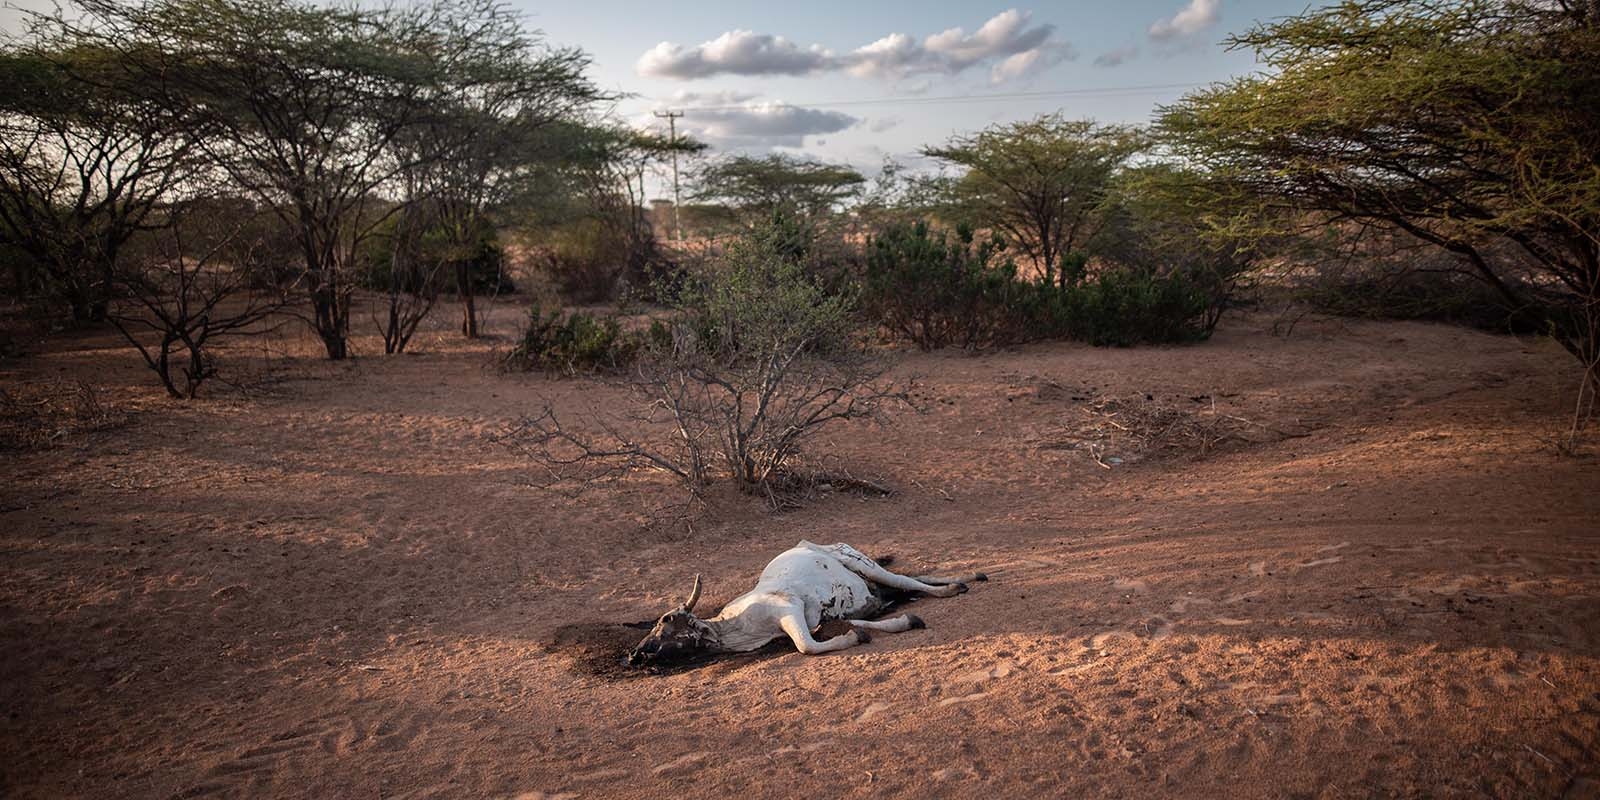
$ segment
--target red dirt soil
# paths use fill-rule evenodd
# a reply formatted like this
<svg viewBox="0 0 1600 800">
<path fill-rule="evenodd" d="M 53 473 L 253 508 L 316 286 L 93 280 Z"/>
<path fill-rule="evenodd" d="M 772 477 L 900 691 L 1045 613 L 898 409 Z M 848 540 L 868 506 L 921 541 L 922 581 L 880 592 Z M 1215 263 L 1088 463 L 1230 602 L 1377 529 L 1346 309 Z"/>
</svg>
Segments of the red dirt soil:
<svg viewBox="0 0 1600 800">
<path fill-rule="evenodd" d="M 667 483 L 634 478 L 573 499 L 529 486 L 534 467 L 490 438 L 547 400 L 573 420 L 590 407 L 620 410 L 625 396 L 599 382 L 496 372 L 486 344 L 456 340 L 445 308 L 407 356 L 321 363 L 308 337 L 277 338 L 276 380 L 248 393 L 213 385 L 211 400 L 168 402 L 133 355 L 106 335 L 56 335 L 34 356 L 0 362 L 5 387 L 85 379 L 130 420 L 120 427 L 59 435 L 50 449 L 0 453 L 0 794 L 9 797 L 303 797 L 908 796 L 1600 796 L 1600 463 L 1555 454 L 1576 371 L 1555 346 L 1425 324 L 1304 320 L 1289 337 L 1272 335 L 1267 317 L 1237 317 L 1201 346 L 1112 350 L 1051 343 L 985 355 L 895 353 L 898 373 L 918 376 L 927 413 L 827 432 L 811 451 L 899 490 L 887 499 L 836 493 L 779 515 L 752 499 L 719 493 L 689 527 L 654 512 L 675 498 Z M 766 561 L 801 538 L 898 556 L 897 570 L 987 571 L 993 579 L 958 598 L 913 605 L 929 626 L 820 658 L 777 650 L 659 676 L 614 669 L 617 650 L 641 632 L 616 625 L 662 613 L 704 572 L 711 609 L 749 586 Z M 1209 453 L 1084 439 L 1099 397 L 1170 410 L 1191 421 L 1229 421 L 1235 434 Z M 491 329 L 508 336 L 521 312 L 501 307 Z M 255 341 L 232 352 L 234 367 L 254 365 Z"/>
</svg>

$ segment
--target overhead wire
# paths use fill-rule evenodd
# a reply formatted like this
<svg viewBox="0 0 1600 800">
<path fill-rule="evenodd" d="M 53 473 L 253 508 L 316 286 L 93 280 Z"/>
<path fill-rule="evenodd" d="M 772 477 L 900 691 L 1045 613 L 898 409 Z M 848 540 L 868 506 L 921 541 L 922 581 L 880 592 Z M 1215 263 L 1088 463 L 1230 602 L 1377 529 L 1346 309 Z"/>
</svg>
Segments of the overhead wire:
<svg viewBox="0 0 1600 800">
<path fill-rule="evenodd" d="M 1158 84 L 1037 91 L 920 97 L 919 96 L 813 102 L 759 101 L 713 105 L 698 105 L 657 99 L 654 104 L 680 107 L 688 111 L 723 111 L 746 110 L 763 102 L 799 108 L 821 108 L 894 105 L 935 105 L 951 103 L 960 104 L 1077 96 L 1110 97 L 1149 94 L 1175 90 L 1198 88 L 1209 84 L 1201 82 Z"/>
</svg>

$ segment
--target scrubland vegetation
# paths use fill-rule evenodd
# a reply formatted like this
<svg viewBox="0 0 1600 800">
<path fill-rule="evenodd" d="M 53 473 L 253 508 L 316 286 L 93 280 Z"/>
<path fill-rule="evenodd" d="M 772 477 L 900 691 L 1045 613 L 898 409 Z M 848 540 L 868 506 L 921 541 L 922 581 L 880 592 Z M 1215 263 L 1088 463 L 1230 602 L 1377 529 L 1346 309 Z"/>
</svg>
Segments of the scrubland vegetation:
<svg viewBox="0 0 1600 800">
<path fill-rule="evenodd" d="M 0 794 L 23 796 L 583 796 L 615 794 L 1117 796 L 1592 796 L 1600 782 L 1600 566 L 1591 422 L 1600 378 L 1600 13 L 1595 2 L 1353 0 L 1258 24 L 1229 43 L 1258 56 L 1261 71 L 1191 93 L 1139 126 L 1079 118 L 1071 109 L 925 142 L 917 169 L 732 153 L 618 119 L 579 42 L 552 42 L 493 0 L 331 5 L 301 0 L 71 0 L 0 47 L 0 758 Z M 801 539 L 847 541 L 923 572 L 987 570 L 995 579 L 929 614 L 927 629 L 826 658 L 761 653 L 659 676 L 621 667 L 619 652 L 699 572 L 711 607 L 734 596 L 773 554 Z M 678 208 L 654 199 L 674 158 L 685 174 Z M 851 741 L 864 767 L 838 765 L 838 741 Z"/>
<path fill-rule="evenodd" d="M 876 340 L 973 349 L 1061 338 L 1115 346 L 1202 341 L 1230 306 L 1295 299 L 1344 314 L 1443 318 L 1554 337 L 1576 357 L 1591 394 L 1600 357 L 1594 103 L 1597 18 L 1589 4 L 1352 2 L 1257 27 L 1233 42 L 1264 59 L 1263 73 L 1191 94 L 1143 129 L 1053 115 L 973 132 L 924 149 L 947 170 L 914 176 L 887 164 L 874 182 L 853 167 L 780 156 L 705 155 L 703 144 L 638 132 L 601 112 L 610 97 L 586 79 L 583 51 L 550 44 L 493 2 L 461 0 L 404 8 L 323 8 L 290 0 L 83 2 L 32 22 L 5 50 L 0 145 L 0 226 L 12 292 L 42 325 L 117 324 L 173 396 L 194 397 L 212 372 L 206 348 L 219 337 L 255 333 L 281 310 L 311 324 L 331 359 L 347 358 L 353 293 L 367 290 L 387 299 L 380 324 L 387 354 L 401 353 L 441 293 L 463 299 L 462 335 L 478 336 L 477 297 L 534 285 L 554 287 L 553 303 L 631 301 L 672 309 L 674 287 L 719 281 L 730 244 L 785 230 L 771 251 L 851 312 L 837 322 Z M 650 348 L 606 319 L 536 317 L 513 358 L 529 366 L 618 369 Z M 674 154 L 695 162 L 691 200 L 672 220 L 646 213 L 642 177 Z"/>
</svg>

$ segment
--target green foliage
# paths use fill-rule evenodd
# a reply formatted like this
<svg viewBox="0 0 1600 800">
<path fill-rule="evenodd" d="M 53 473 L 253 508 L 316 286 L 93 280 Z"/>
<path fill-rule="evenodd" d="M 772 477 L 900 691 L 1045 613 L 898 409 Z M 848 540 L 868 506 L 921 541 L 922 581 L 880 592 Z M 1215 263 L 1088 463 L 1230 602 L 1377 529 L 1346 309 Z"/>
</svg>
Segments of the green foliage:
<svg viewBox="0 0 1600 800">
<path fill-rule="evenodd" d="M 19 295 L 43 308 L 65 307 L 74 322 L 105 320 L 121 252 L 135 234 L 167 224 L 168 194 L 190 177 L 192 136 L 168 114 L 139 103 L 131 93 L 129 79 L 116 68 L 118 53 L 107 47 L 82 45 L 60 31 L 45 28 L 0 46 L 0 243 L 13 253 L 10 264 Z"/>
<path fill-rule="evenodd" d="M 960 227 L 953 242 L 944 234 L 933 235 L 924 221 L 909 226 L 891 226 L 869 242 L 862 283 L 865 308 L 869 314 L 898 335 L 908 338 L 925 351 L 955 345 L 969 349 L 1018 338 L 1022 332 L 1015 329 L 1014 295 L 1031 291 L 1031 286 L 1019 283 L 1013 262 L 992 263 L 1005 249 L 998 237 L 974 245 L 972 228 Z"/>
<path fill-rule="evenodd" d="M 456 234 L 403 213 L 392 216 L 377 228 L 363 243 L 360 255 L 360 270 L 357 276 L 358 284 L 364 288 L 377 291 L 393 290 L 416 294 L 458 291 L 454 280 L 441 280 L 441 269 L 455 257 L 464 256 L 473 292 L 479 294 L 507 294 L 516 292 L 515 284 L 505 270 L 505 253 L 495 229 L 485 221 L 475 224 L 465 245 L 455 243 Z M 427 225 L 421 232 L 402 230 L 406 225 Z"/>
<path fill-rule="evenodd" d="M 585 316 L 537 316 L 521 349 L 525 354 L 543 354 L 556 365 L 590 362 L 619 363 L 618 342 L 642 342 L 629 379 L 641 402 L 633 420 L 651 430 L 639 436 L 602 421 L 600 439 L 566 428 L 550 408 L 520 425 L 516 437 L 560 479 L 592 480 L 638 468 L 674 475 L 693 494 L 724 474 L 746 492 L 763 494 L 774 503 L 793 477 L 794 459 L 818 431 L 837 422 L 875 416 L 887 402 L 904 401 L 906 393 L 880 381 L 884 368 L 855 336 L 856 315 L 850 297 L 828 293 L 808 276 L 796 256 L 791 230 L 763 224 L 731 243 L 725 255 L 670 293 L 672 316 L 634 338 L 613 322 L 597 322 Z"/>
<path fill-rule="evenodd" d="M 879 382 L 884 367 L 858 340 L 855 298 L 850 294 L 829 292 L 807 273 L 804 263 L 806 239 L 796 236 L 797 227 L 768 221 L 732 242 L 722 258 L 686 281 L 674 297 L 675 323 L 670 335 L 655 337 L 640 370 L 648 397 L 672 414 L 680 442 L 673 469 L 693 488 L 704 484 L 715 472 L 726 471 L 744 491 L 770 491 L 787 476 L 792 460 L 815 432 L 836 421 L 875 416 L 884 403 L 901 395 Z"/>
<path fill-rule="evenodd" d="M 1207 337 L 1215 323 L 1214 305 L 1203 284 L 1188 272 L 1112 267 L 1086 274 L 1087 258 L 1073 253 L 1061 261 L 1069 282 L 1021 279 L 1011 261 L 993 263 L 1003 248 L 994 240 L 974 246 L 971 229 L 958 229 L 955 240 L 930 233 L 925 223 L 907 227 L 891 227 L 871 243 L 863 283 L 867 313 L 889 329 L 927 350 L 952 345 L 970 348 L 1061 338 L 1115 346 L 1196 341 Z"/>
<path fill-rule="evenodd" d="M 858 195 L 866 179 L 851 167 L 804 160 L 781 154 L 773 154 L 765 157 L 736 156 L 708 164 L 695 178 L 694 199 L 725 204 L 749 220 L 759 222 L 779 213 L 804 218 L 813 218 L 830 212 L 846 201 Z"/>
<path fill-rule="evenodd" d="M 658 344 L 669 337 L 664 326 L 658 321 L 643 333 L 624 330 L 615 317 L 599 317 L 579 311 L 564 313 L 558 309 L 547 314 L 535 307 L 521 340 L 504 361 L 506 366 L 526 370 L 540 369 L 547 372 L 568 375 L 589 372 L 622 370 L 634 363 L 648 343 Z"/>
<path fill-rule="evenodd" d="M 604 95 L 582 76 L 588 60 L 578 51 L 549 47 L 498 0 L 457 0 L 401 5 L 329 5 L 299 0 L 76 0 L 73 8 L 35 16 L 38 28 L 82 50 L 117 54 L 93 83 L 112 86 L 144 118 L 170 120 L 171 128 L 195 137 L 194 148 L 206 161 L 198 180 L 247 194 L 276 213 L 293 233 L 301 260 L 298 284 L 308 295 L 311 321 L 331 358 L 345 358 L 358 246 L 385 216 L 377 210 L 391 202 L 430 204 L 429 214 L 447 238 L 458 289 L 467 299 L 463 332 L 472 337 L 476 328 L 465 262 L 486 257 L 478 231 L 494 205 L 510 202 L 542 174 L 538 132 L 557 121 L 581 116 Z"/>
<path fill-rule="evenodd" d="M 1296 286 L 1293 296 L 1315 310 L 1334 315 L 1373 319 L 1425 320 L 1463 325 L 1490 332 L 1538 335 L 1546 333 L 1546 312 L 1538 308 L 1507 309 L 1499 292 L 1465 269 L 1447 253 L 1412 247 L 1393 254 L 1377 253 L 1344 259 L 1345 265 L 1324 264 Z M 1522 285 L 1518 278 L 1517 291 L 1533 295 L 1540 291 L 1540 287 Z"/>
<path fill-rule="evenodd" d="M 1162 139 L 1185 162 L 1277 204 L 1315 215 L 1312 223 L 1353 223 L 1406 234 L 1455 255 L 1504 298 L 1507 308 L 1542 310 L 1556 338 L 1588 366 L 1600 362 L 1600 181 L 1594 158 L 1600 146 L 1600 13 L 1591 2 L 1352 0 L 1263 24 L 1234 39 L 1233 46 L 1254 49 L 1264 68 L 1258 73 L 1195 93 L 1162 115 Z M 1521 284 L 1513 279 L 1520 264 L 1531 264 L 1541 279 Z M 1530 286 L 1560 287 L 1556 292 L 1528 292 Z M 1513 259 L 1495 257 L 1501 248 L 1517 252 Z"/>
<path fill-rule="evenodd" d="M 973 218 L 979 225 L 999 232 L 1051 280 L 1060 259 L 1075 250 L 1085 250 L 1103 223 L 1102 207 L 1113 178 L 1128 160 L 1147 146 L 1145 136 L 1131 127 L 1099 124 L 1091 120 L 1065 120 L 1056 114 L 1027 121 L 995 126 L 974 135 L 955 137 L 942 147 L 924 148 L 924 154 L 964 168 L 966 173 L 950 184 L 947 205 L 956 218 Z"/>
<path fill-rule="evenodd" d="M 855 324 L 853 299 L 846 294 L 830 293 L 808 275 L 802 260 L 809 247 L 802 229 L 780 221 L 764 224 L 730 244 L 721 260 L 708 271 L 685 282 L 672 304 L 698 333 L 700 354 L 722 364 L 741 368 L 773 357 L 787 358 L 816 355 L 837 355 L 851 350 Z"/>
<path fill-rule="evenodd" d="M 1127 269 L 1109 269 L 1060 291 L 1056 306 L 1052 310 L 1053 321 L 1062 335 L 1098 346 L 1130 346 L 1142 344 L 1186 343 L 1208 338 L 1210 331 L 1205 318 L 1210 305 L 1204 290 L 1182 272 L 1166 275 Z"/>
<path fill-rule="evenodd" d="M 547 160 L 548 171 L 540 191 L 520 198 L 513 211 L 526 227 L 527 240 L 537 247 L 542 264 L 552 281 L 572 301 L 582 303 L 609 301 L 623 297 L 649 297 L 657 277 L 676 268 L 659 246 L 656 233 L 640 208 L 646 203 L 639 177 L 668 159 L 700 152 L 706 145 L 681 136 L 674 140 L 615 125 L 574 123 L 551 126 L 545 133 L 544 149 L 560 156 Z"/>
<path fill-rule="evenodd" d="M 538 263 L 565 298 L 576 303 L 594 303 L 612 300 L 617 294 L 619 282 L 624 275 L 629 256 L 627 239 L 613 235 L 611 227 L 599 220 L 586 217 L 546 227 L 538 231 L 535 238 Z"/>
</svg>

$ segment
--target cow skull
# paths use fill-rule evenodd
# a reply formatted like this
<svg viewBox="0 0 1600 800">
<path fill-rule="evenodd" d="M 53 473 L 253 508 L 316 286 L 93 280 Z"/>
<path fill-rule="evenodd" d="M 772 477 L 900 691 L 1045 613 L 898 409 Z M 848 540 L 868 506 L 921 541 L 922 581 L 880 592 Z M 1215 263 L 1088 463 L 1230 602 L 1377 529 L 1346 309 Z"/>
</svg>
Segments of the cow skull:
<svg viewBox="0 0 1600 800">
<path fill-rule="evenodd" d="M 662 616 L 651 631 L 627 656 L 627 662 L 630 666 L 664 662 L 682 658 L 706 651 L 714 645 L 716 637 L 711 627 L 691 613 L 701 594 L 701 578 L 697 573 L 688 599 L 676 608 Z"/>
</svg>

